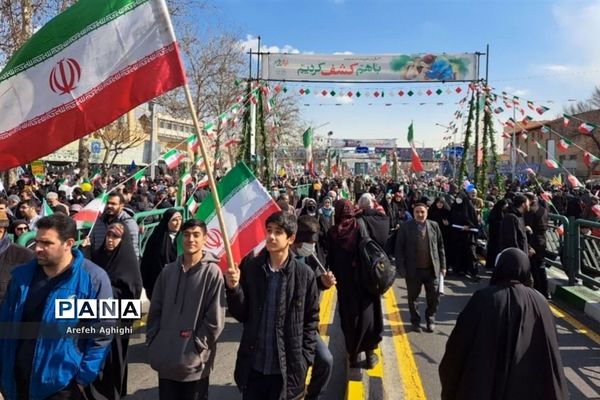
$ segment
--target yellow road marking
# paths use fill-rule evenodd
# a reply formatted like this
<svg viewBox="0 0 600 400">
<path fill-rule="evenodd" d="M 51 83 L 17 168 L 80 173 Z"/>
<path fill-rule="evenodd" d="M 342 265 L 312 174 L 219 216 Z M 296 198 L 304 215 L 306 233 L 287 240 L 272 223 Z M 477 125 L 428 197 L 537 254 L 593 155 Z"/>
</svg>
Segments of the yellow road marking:
<svg viewBox="0 0 600 400">
<path fill-rule="evenodd" d="M 324 291 L 321 297 L 319 315 L 319 335 L 323 338 L 324 342 L 328 336 L 327 332 L 329 324 L 332 322 L 332 316 L 334 311 L 335 305 L 334 297 L 335 291 L 335 287 L 333 287 L 328 290 Z M 310 381 L 312 374 L 312 365 L 307 372 L 305 383 L 308 385 Z"/>
<path fill-rule="evenodd" d="M 404 391 L 407 400 L 426 400 L 426 397 L 420 375 L 414 359 L 408 338 L 404 330 L 396 299 L 392 288 L 384 294 L 385 307 L 393 335 L 392 337 L 396 353 L 397 362 L 399 367 L 400 376 Z"/>
<path fill-rule="evenodd" d="M 595 332 L 585 325 L 574 318 L 566 312 L 562 310 L 553 304 L 549 304 L 551 310 L 556 317 L 563 319 L 575 328 L 576 332 L 580 333 L 586 336 L 596 343 L 596 344 L 600 345 L 600 335 Z"/>
<path fill-rule="evenodd" d="M 347 391 L 346 400 L 363 400 L 364 398 L 364 390 L 362 381 L 359 381 L 349 380 L 348 383 Z"/>
</svg>

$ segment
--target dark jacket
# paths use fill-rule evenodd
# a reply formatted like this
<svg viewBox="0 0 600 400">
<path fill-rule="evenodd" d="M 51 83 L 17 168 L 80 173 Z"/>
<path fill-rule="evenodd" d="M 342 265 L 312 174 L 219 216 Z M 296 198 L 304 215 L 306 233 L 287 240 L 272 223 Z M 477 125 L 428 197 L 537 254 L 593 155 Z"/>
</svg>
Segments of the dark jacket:
<svg viewBox="0 0 600 400">
<path fill-rule="evenodd" d="M 406 277 L 409 278 L 415 277 L 417 267 L 416 263 L 417 257 L 417 223 L 414 219 L 401 225 L 399 229 L 395 248 L 396 266 L 401 271 L 406 271 Z M 438 277 L 441 269 L 446 269 L 446 265 L 445 252 L 442 234 L 438 224 L 434 221 L 426 220 L 430 254 L 436 277 Z"/>
<path fill-rule="evenodd" d="M 31 250 L 22 246 L 11 243 L 4 252 L 0 253 L 0 305 L 5 296 L 8 285 L 11 278 L 11 272 L 16 266 L 24 264 L 32 260 L 35 256 L 34 252 Z M 6 240 L 10 240 L 7 237 Z"/>
<path fill-rule="evenodd" d="M 315 277 L 311 268 L 291 257 L 283 270 L 277 326 L 277 342 L 281 371 L 283 378 L 283 387 L 280 399 L 292 400 L 303 398 L 307 370 L 314 358 L 319 317 L 318 291 Z M 241 270 L 240 284 L 235 288 L 226 290 L 227 300 L 230 313 L 239 321 L 243 323 L 244 327 L 238 351 L 234 375 L 236 383 L 243 392 L 251 371 L 254 351 L 259 339 L 260 322 L 267 289 L 267 261 L 268 253 L 264 252 L 248 262 Z"/>
<path fill-rule="evenodd" d="M 528 238 L 528 242 L 535 251 L 537 255 L 542 257 L 545 255 L 546 243 L 546 239 L 545 235 L 548 228 L 548 212 L 546 208 L 539 204 L 539 202 L 535 202 L 524 216 L 524 221 L 526 226 L 530 226 L 533 232 Z"/>
<path fill-rule="evenodd" d="M 512 247 L 515 247 L 520 249 L 528 255 L 528 242 L 523 215 L 520 211 L 513 207 L 510 206 L 503 218 L 501 229 L 501 250 Z"/>
<path fill-rule="evenodd" d="M 358 217 L 364 220 L 368 230 L 370 237 L 378 243 L 382 247 L 384 247 L 386 242 L 389 235 L 389 225 L 390 227 L 389 217 L 381 212 L 374 209 L 367 209 L 362 212 Z"/>
<path fill-rule="evenodd" d="M 102 214 L 95 223 L 90 235 L 91 239 L 92 251 L 99 249 L 104 243 L 104 242 L 108 227 L 111 223 L 120 222 L 124 224 L 129 232 L 136 255 L 139 259 L 139 228 L 133 217 L 133 212 L 130 210 L 124 209 L 115 219 L 109 222 L 107 218 L 106 214 Z"/>
</svg>

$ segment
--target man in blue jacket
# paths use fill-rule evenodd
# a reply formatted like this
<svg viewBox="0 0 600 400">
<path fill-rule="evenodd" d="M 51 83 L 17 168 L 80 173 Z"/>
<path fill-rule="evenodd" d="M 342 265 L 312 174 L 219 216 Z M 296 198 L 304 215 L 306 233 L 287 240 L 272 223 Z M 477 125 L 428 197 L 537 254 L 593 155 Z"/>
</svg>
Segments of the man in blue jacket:
<svg viewBox="0 0 600 400">
<path fill-rule="evenodd" d="M 83 399 L 82 389 L 96 378 L 101 368 L 112 338 L 110 334 L 92 335 L 82 339 L 70 333 L 83 321 L 76 319 L 55 319 L 55 299 L 109 299 L 113 295 L 109 278 L 104 270 L 84 258 L 81 252 L 73 248 L 77 233 L 75 222 L 67 215 L 56 214 L 38 220 L 34 260 L 13 270 L 6 297 L 0 308 L 0 388 L 7 400 L 20 399 Z"/>
</svg>

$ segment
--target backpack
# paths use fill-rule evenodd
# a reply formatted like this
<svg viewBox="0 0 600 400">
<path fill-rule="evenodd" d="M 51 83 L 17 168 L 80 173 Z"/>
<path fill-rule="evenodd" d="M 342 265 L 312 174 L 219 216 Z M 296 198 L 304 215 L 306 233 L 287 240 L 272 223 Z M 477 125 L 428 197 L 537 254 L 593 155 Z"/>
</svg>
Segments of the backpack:
<svg viewBox="0 0 600 400">
<path fill-rule="evenodd" d="M 358 245 L 358 250 L 360 261 L 360 279 L 367 291 L 372 294 L 382 296 L 392 285 L 396 276 L 396 268 L 386 253 L 377 242 L 372 239 L 369 234 L 365 222 L 360 218 L 356 218 L 360 229 L 360 235 Z"/>
</svg>

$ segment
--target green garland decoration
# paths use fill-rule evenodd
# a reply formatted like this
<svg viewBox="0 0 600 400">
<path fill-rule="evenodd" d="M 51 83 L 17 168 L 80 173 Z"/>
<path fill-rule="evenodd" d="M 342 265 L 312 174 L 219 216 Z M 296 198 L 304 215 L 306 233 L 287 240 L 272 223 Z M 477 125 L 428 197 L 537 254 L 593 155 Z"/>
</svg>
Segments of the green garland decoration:
<svg viewBox="0 0 600 400">
<path fill-rule="evenodd" d="M 474 109 L 475 95 L 476 94 L 472 93 L 469 105 L 469 112 L 466 129 L 465 136 L 463 144 L 463 155 L 461 159 L 459 170 L 458 178 L 456 183 L 458 187 L 462 188 L 462 183 L 466 175 L 467 169 L 467 156 L 470 144 L 470 137 L 472 132 L 471 128 L 473 120 L 474 115 Z"/>
<path fill-rule="evenodd" d="M 254 161 L 251 156 L 251 125 L 250 121 L 251 115 L 250 110 L 250 106 L 246 106 L 244 109 L 242 133 L 241 137 L 240 150 L 238 154 L 237 161 L 240 162 L 244 162 L 255 173 L 255 168 Z M 248 99 L 250 98 L 251 88 L 251 83 L 249 80 L 247 83 L 246 94 L 245 98 Z"/>
<path fill-rule="evenodd" d="M 488 118 L 490 112 L 490 108 L 488 105 L 488 101 L 489 95 L 486 93 L 484 96 L 484 104 L 483 127 L 482 150 L 482 161 L 479 179 L 477 183 L 477 187 L 482 195 L 483 197 L 487 193 L 487 189 L 488 181 L 487 177 L 488 173 L 488 153 L 489 131 L 490 125 L 485 123 Z"/>
<path fill-rule="evenodd" d="M 480 136 L 479 122 L 480 120 L 480 92 L 481 91 L 477 90 L 475 104 L 476 104 L 475 115 L 475 139 L 473 157 L 473 166 L 474 164 L 473 178 L 476 188 L 481 191 L 480 186 L 478 182 L 480 169 L 478 165 L 478 159 Z"/>
</svg>

